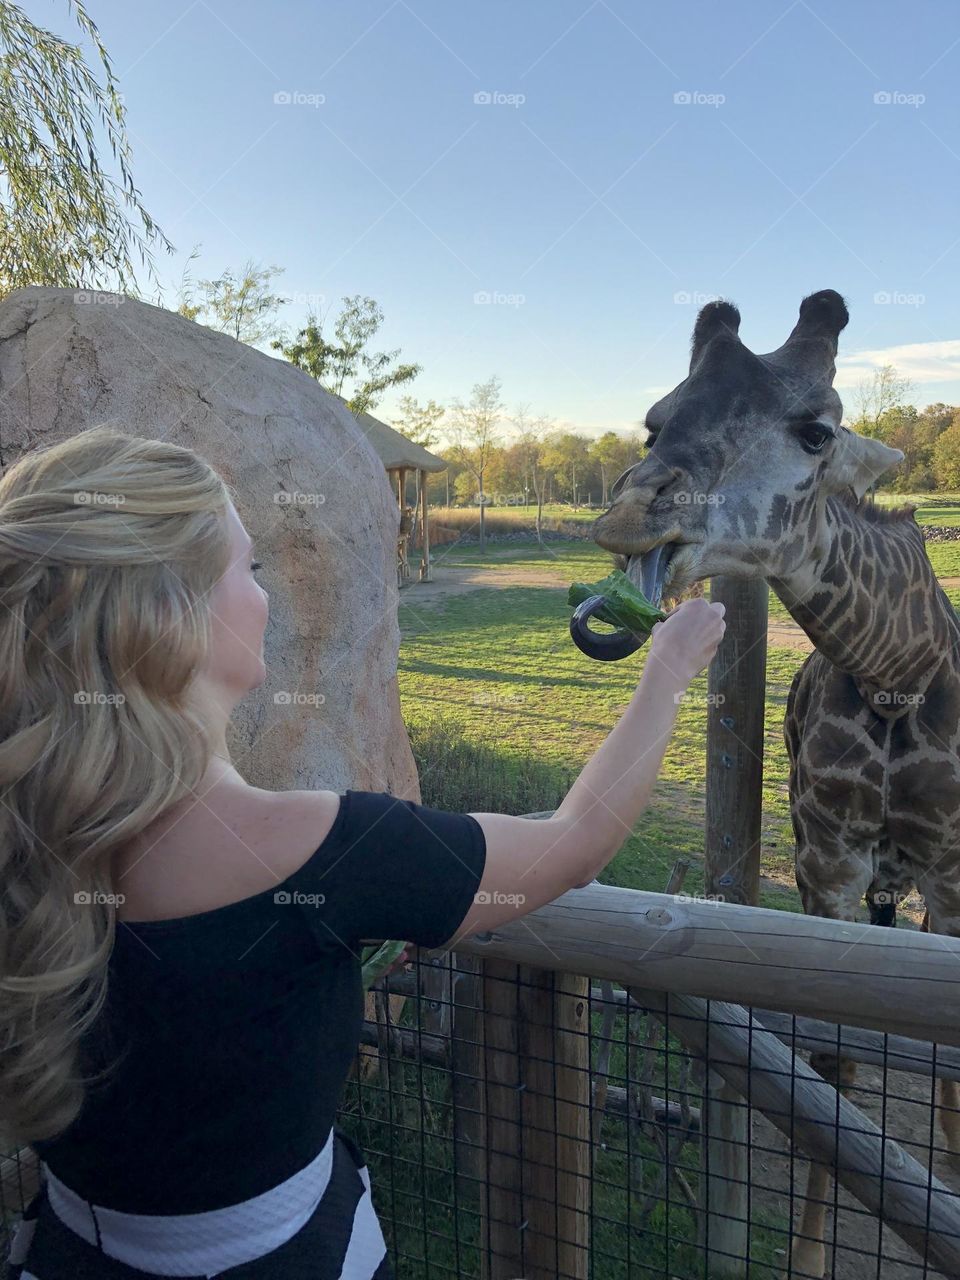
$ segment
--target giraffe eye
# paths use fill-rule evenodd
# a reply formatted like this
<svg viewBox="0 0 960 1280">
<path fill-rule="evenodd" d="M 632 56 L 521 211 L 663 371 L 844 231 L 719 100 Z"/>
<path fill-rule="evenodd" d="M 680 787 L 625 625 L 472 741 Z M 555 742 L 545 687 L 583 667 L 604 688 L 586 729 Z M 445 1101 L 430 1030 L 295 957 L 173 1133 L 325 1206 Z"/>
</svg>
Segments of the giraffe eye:
<svg viewBox="0 0 960 1280">
<path fill-rule="evenodd" d="M 821 451 L 829 440 L 833 439 L 834 435 L 833 429 L 816 419 L 802 423 L 797 429 L 797 435 L 801 446 L 809 453 L 814 454 Z"/>
</svg>

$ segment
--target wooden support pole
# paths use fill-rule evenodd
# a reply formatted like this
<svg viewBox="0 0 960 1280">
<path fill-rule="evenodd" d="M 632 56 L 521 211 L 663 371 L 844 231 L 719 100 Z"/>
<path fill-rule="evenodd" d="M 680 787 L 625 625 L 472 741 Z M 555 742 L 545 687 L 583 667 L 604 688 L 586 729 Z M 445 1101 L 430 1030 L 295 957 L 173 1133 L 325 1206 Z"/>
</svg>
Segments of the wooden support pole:
<svg viewBox="0 0 960 1280">
<path fill-rule="evenodd" d="M 741 580 L 723 576 L 711 581 L 711 600 L 725 604 L 726 632 L 708 672 L 706 763 L 705 893 L 726 902 L 754 906 L 758 900 L 761 832 L 767 620 L 769 588 L 764 580 Z"/>
<path fill-rule="evenodd" d="M 711 600 L 725 604 L 726 632 L 708 673 L 706 760 L 706 834 L 704 876 L 706 894 L 726 902 L 755 906 L 759 891 L 768 588 L 763 579 L 742 580 L 724 576 L 711 580 Z M 750 1114 L 722 1077 L 708 1068 L 704 1097 L 701 1241 L 710 1274 L 738 1280 L 747 1275 L 749 1187 Z"/>
<path fill-rule="evenodd" d="M 631 997 L 661 1020 L 692 1054 L 706 1056 L 731 1088 L 744 1097 L 809 1158 L 828 1167 L 840 1183 L 922 1257 L 949 1276 L 960 1276 L 960 1198 L 885 1134 L 874 1122 L 801 1060 L 795 1058 L 773 1034 L 752 1023 L 743 1007 L 715 1001 L 709 1010 L 705 1001 L 689 996 L 666 997 L 660 992 L 631 989 Z"/>
<path fill-rule="evenodd" d="M 483 998 L 485 1054 L 489 1280 L 509 1280 L 520 1275 L 526 1280 L 585 1280 L 589 1273 L 590 1103 L 588 980 L 494 961 L 484 964 Z"/>
<path fill-rule="evenodd" d="M 430 561 L 430 550 L 427 488 L 428 484 L 428 476 L 426 472 L 421 472 L 420 504 L 421 508 L 421 533 L 422 553 L 420 575 L 422 581 L 432 581 L 432 577 Z"/>
<path fill-rule="evenodd" d="M 450 1056 L 456 1198 L 460 1208 L 477 1214 L 479 1219 L 480 1280 L 490 1280 L 488 1239 L 489 1207 L 487 1200 L 488 1179 L 486 1166 L 487 1144 L 483 1036 L 484 1028 L 482 963 L 478 958 L 457 953 L 452 957 L 453 967 Z"/>
</svg>

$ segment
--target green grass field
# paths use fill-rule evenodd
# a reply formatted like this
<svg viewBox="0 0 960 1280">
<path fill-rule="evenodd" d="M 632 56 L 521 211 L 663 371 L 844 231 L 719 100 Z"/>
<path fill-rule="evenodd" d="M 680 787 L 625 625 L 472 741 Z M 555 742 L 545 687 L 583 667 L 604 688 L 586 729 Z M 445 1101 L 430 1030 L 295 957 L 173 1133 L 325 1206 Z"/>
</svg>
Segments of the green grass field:
<svg viewBox="0 0 960 1280">
<path fill-rule="evenodd" d="M 569 784 L 618 721 L 642 673 L 645 650 L 621 663 L 600 664 L 579 652 L 569 638 L 566 587 L 573 580 L 595 581 L 609 570 L 609 555 L 589 542 L 568 541 L 538 548 L 536 544 L 491 546 L 483 558 L 475 546 L 443 552 L 440 564 L 539 569 L 556 575 L 558 585 L 486 587 L 444 599 L 418 602 L 415 585 L 402 593 L 400 608 L 402 635 L 399 669 L 401 705 L 420 770 L 424 803 L 479 810 L 499 808 L 500 787 L 490 793 L 473 777 L 473 794 L 456 783 L 464 775 L 463 762 L 449 752 L 451 733 L 464 749 L 485 748 L 500 759 L 502 772 L 516 777 L 525 760 L 536 760 L 541 770 L 542 799 L 517 812 L 556 807 Z M 687 883 L 692 892 L 702 889 L 705 753 L 706 677 L 693 681 L 688 702 L 683 703 L 652 802 L 602 880 L 619 886 L 662 890 L 675 859 L 682 856 L 694 861 Z M 792 842 L 786 793 L 787 771 L 781 728 L 787 691 L 803 655 L 788 649 L 772 649 L 768 656 L 764 822 L 764 872 L 783 886 L 766 885 L 765 904 L 798 910 L 792 879 Z"/>
</svg>

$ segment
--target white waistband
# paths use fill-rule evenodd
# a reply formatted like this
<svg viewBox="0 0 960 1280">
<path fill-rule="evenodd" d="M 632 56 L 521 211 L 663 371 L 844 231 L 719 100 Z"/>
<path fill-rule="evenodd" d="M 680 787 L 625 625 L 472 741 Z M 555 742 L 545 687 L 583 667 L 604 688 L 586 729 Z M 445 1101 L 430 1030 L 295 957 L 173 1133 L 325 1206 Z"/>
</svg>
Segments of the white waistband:
<svg viewBox="0 0 960 1280">
<path fill-rule="evenodd" d="M 213 1211 L 176 1215 L 131 1214 L 93 1205 L 68 1188 L 43 1164 L 50 1205 L 64 1224 L 85 1240 L 125 1264 L 166 1276 L 211 1275 L 257 1258 L 288 1241 L 311 1217 L 328 1185 L 333 1164 L 334 1132 L 332 1128 L 322 1150 L 311 1163 L 280 1185 L 248 1200 Z"/>
</svg>

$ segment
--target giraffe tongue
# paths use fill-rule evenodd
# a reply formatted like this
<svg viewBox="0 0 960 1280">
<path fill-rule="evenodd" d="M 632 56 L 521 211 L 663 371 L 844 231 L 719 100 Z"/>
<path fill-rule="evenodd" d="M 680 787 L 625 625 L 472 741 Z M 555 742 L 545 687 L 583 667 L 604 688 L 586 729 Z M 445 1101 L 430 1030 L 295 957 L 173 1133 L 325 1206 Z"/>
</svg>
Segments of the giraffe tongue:
<svg viewBox="0 0 960 1280">
<path fill-rule="evenodd" d="M 650 603 L 656 606 L 660 606 L 669 556 L 669 544 L 662 543 L 641 554 L 630 556 L 627 561 L 626 572 L 635 586 L 638 586 Z"/>
</svg>

